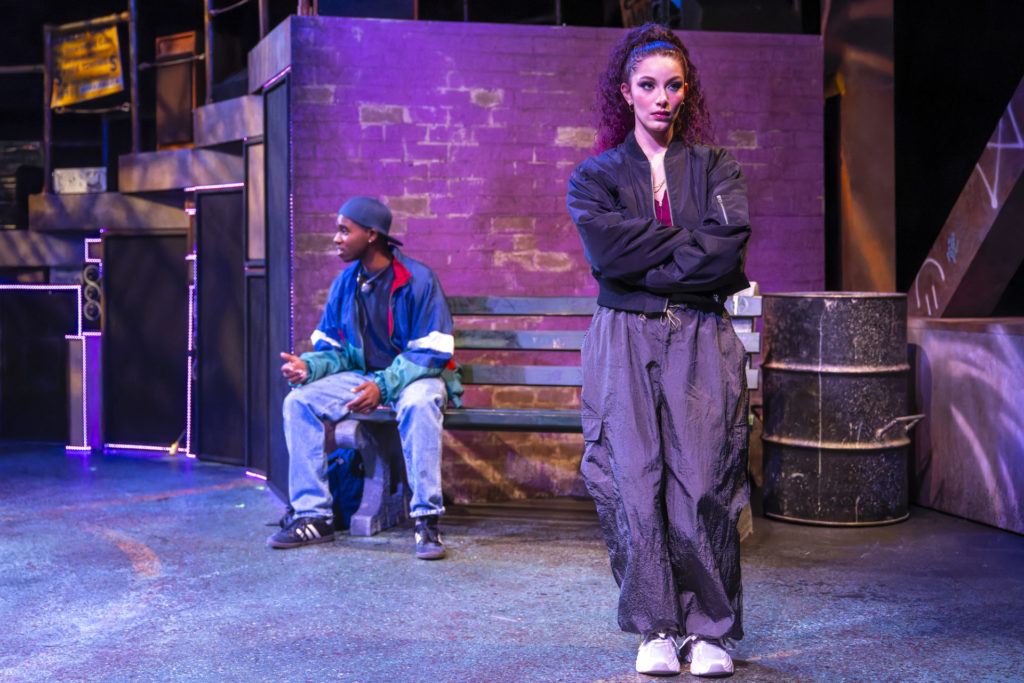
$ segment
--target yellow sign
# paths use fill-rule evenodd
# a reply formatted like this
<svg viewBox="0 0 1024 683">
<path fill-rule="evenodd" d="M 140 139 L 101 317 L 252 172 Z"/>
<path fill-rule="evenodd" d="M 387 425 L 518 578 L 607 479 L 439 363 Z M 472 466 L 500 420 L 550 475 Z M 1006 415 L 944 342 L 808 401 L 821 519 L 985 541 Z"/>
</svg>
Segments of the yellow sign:
<svg viewBox="0 0 1024 683">
<path fill-rule="evenodd" d="M 116 25 L 104 29 L 85 31 L 55 36 L 53 42 L 53 53 L 54 77 L 50 108 L 56 108 L 120 92 L 124 89 Z"/>
</svg>

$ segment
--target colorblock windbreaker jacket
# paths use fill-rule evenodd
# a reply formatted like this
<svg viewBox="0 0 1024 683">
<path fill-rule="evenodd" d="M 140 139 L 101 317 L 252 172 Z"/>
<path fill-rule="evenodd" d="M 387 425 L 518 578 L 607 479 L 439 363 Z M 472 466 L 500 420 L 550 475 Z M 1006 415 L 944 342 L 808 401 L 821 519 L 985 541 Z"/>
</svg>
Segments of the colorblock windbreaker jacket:
<svg viewBox="0 0 1024 683">
<path fill-rule="evenodd" d="M 380 390 L 382 404 L 394 402 L 404 388 L 417 379 L 444 375 L 450 398 L 458 407 L 462 390 L 452 357 L 454 352 L 453 323 L 440 283 L 430 268 L 394 249 L 394 277 L 390 297 L 388 320 L 389 338 L 396 354 L 391 366 L 371 373 Z M 364 352 L 363 331 L 366 325 L 356 302 L 359 267 L 353 266 L 342 271 L 332 282 L 322 317 L 311 338 L 315 350 L 300 356 L 307 366 L 307 383 L 337 372 L 348 371 L 367 372 Z"/>
<path fill-rule="evenodd" d="M 689 148 L 678 142 L 669 145 L 664 161 L 673 225 L 662 225 L 656 217 L 649 162 L 631 131 L 621 145 L 582 162 L 570 176 L 567 207 L 582 239 L 586 257 L 599 284 L 598 304 L 614 309 L 651 314 L 664 312 L 670 303 L 687 303 L 706 310 L 721 312 L 724 298 L 750 285 L 743 271 L 750 230 L 745 182 L 741 168 L 728 151 L 718 147 L 698 145 Z"/>
</svg>

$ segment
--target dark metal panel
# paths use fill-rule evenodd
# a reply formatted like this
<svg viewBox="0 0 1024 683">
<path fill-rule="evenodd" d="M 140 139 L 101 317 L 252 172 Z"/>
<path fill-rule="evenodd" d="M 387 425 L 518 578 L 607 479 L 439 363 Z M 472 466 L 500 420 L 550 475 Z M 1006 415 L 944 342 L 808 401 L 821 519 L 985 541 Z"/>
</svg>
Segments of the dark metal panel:
<svg viewBox="0 0 1024 683">
<path fill-rule="evenodd" d="M 288 388 L 279 375 L 279 352 L 293 350 L 291 285 L 292 280 L 291 147 L 290 102 L 290 76 L 285 75 L 264 93 L 266 208 L 266 264 L 267 344 L 266 353 L 268 449 L 269 453 L 267 474 L 269 483 L 280 493 L 287 493 L 288 458 L 283 429 L 281 407 Z"/>
<path fill-rule="evenodd" d="M 245 298 L 243 195 L 240 190 L 196 192 L 197 316 L 196 343 L 197 383 L 194 397 L 196 408 L 196 453 L 199 458 L 240 465 L 245 462 L 245 417 L 244 413 L 245 371 L 243 347 Z"/>
<path fill-rule="evenodd" d="M 61 443 L 67 443 L 68 427 L 68 364 L 69 350 L 65 335 L 78 333 L 78 297 L 76 290 L 7 289 L 0 291 L 0 436 L 4 439 Z"/>
<path fill-rule="evenodd" d="M 244 148 L 246 174 L 245 179 L 246 205 L 245 215 L 246 235 L 245 257 L 248 262 L 263 263 L 265 259 L 266 219 L 266 191 L 264 180 L 265 159 L 263 140 L 249 141 Z"/>
<path fill-rule="evenodd" d="M 268 379 L 267 364 L 268 354 L 266 328 L 267 321 L 266 280 L 264 276 L 248 276 L 246 280 L 246 326 L 245 335 L 246 399 L 245 403 L 246 465 L 266 474 L 269 466 L 268 437 Z"/>
<path fill-rule="evenodd" d="M 188 327 L 188 284 L 187 243 L 185 234 L 122 234 L 108 233 L 103 236 L 103 311 L 104 441 L 110 443 L 169 447 L 185 429 Z"/>
</svg>

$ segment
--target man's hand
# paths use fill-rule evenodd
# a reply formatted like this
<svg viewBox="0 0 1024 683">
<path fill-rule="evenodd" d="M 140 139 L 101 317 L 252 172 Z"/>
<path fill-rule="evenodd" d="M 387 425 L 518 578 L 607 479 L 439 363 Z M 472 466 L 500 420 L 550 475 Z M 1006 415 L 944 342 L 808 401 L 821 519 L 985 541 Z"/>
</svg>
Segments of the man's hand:
<svg viewBox="0 0 1024 683">
<path fill-rule="evenodd" d="M 297 385 L 301 384 L 307 379 L 308 373 L 306 363 L 297 356 L 282 351 L 279 356 L 286 362 L 282 365 L 281 370 L 283 376 L 290 384 Z"/>
<path fill-rule="evenodd" d="M 356 413 L 367 414 L 371 412 L 380 404 L 381 396 L 380 387 L 372 380 L 363 383 L 352 389 L 352 392 L 359 394 L 356 398 L 349 402 L 345 407 L 350 411 Z"/>
</svg>

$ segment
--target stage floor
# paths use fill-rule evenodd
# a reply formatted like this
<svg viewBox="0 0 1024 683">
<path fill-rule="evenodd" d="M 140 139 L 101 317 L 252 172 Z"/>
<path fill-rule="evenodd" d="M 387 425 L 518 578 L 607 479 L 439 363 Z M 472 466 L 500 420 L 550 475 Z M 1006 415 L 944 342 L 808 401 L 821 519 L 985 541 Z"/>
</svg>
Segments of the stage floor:
<svg viewBox="0 0 1024 683">
<path fill-rule="evenodd" d="M 443 521 L 450 558 L 436 563 L 415 560 L 409 524 L 366 539 L 342 535 L 335 542 L 286 551 L 268 549 L 263 543 L 282 506 L 266 487 L 234 467 L 167 457 L 65 456 L 63 448 L 1 444 L 0 453 L 0 681 L 535 681 L 614 682 L 656 680 L 633 672 L 637 637 L 621 633 L 615 624 L 616 591 L 591 503 L 546 500 L 454 507 Z M 915 507 L 908 522 L 862 529 L 810 527 L 755 518 L 755 535 L 743 543 L 746 636 L 735 648 L 736 681 L 971 681 L 1024 680 L 1019 655 L 1024 636 L 1024 537 Z"/>
</svg>

